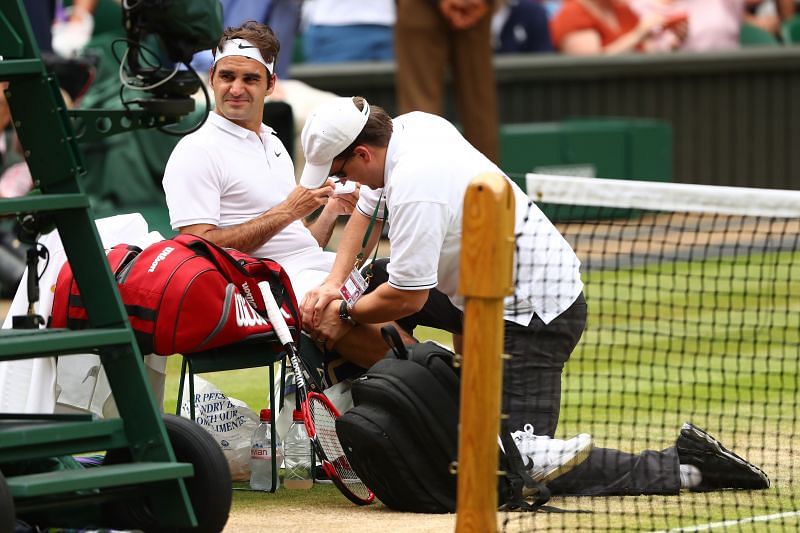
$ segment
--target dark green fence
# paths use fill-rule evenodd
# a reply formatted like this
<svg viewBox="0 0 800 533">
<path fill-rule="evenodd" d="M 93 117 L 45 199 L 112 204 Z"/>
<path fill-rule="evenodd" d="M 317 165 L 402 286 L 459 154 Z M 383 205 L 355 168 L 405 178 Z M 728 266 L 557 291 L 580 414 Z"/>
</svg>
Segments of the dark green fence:
<svg viewBox="0 0 800 533">
<path fill-rule="evenodd" d="M 627 117 L 658 119 L 670 123 L 673 131 L 673 181 L 692 183 L 800 189 L 800 82 L 800 47 L 749 48 L 729 53 L 703 54 L 631 55 L 619 57 L 568 57 L 556 55 L 499 56 L 495 61 L 501 121 L 505 124 L 560 121 L 572 118 Z M 318 88 L 343 95 L 360 94 L 394 112 L 394 66 L 391 62 L 335 65 L 298 65 L 293 70 L 293 76 Z M 447 104 L 447 117 L 456 120 L 452 99 Z"/>
</svg>

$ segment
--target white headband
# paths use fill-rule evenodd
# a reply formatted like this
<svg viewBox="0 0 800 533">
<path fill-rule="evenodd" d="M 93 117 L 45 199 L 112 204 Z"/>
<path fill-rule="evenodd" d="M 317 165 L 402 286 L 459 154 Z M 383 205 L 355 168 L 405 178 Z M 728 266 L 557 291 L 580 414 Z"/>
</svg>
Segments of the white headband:
<svg viewBox="0 0 800 533">
<path fill-rule="evenodd" d="M 237 38 L 226 41 L 222 50 L 217 49 L 214 61 L 214 65 L 223 58 L 230 56 L 241 56 L 253 59 L 264 65 L 267 69 L 269 75 L 272 75 L 273 71 L 274 61 L 269 63 L 265 61 L 258 47 L 246 40 Z"/>
</svg>

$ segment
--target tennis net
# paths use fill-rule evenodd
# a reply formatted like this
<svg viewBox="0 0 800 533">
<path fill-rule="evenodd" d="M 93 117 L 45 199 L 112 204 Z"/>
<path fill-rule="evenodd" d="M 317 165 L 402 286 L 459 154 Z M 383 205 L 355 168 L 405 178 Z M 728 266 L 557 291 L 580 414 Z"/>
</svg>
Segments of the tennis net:
<svg viewBox="0 0 800 533">
<path fill-rule="evenodd" d="M 800 359 L 800 192 L 554 176 L 527 174 L 527 194 L 556 226 L 578 256 L 588 317 L 580 342 L 565 365 L 561 382 L 560 415 L 555 436 L 563 440 L 581 432 L 591 434 L 594 448 L 585 461 L 549 484 L 554 494 L 550 504 L 569 512 L 501 513 L 500 522 L 506 531 L 586 530 L 693 531 L 728 527 L 734 530 L 796 530 L 800 525 L 800 480 L 798 366 Z M 518 235 L 516 271 L 521 272 L 537 255 L 525 251 Z M 770 487 L 758 491 L 758 468 L 769 476 Z M 715 449 L 704 435 L 711 435 L 735 457 Z M 746 461 L 757 467 L 752 477 L 741 473 Z M 506 367 L 504 387 L 518 377 Z"/>
</svg>

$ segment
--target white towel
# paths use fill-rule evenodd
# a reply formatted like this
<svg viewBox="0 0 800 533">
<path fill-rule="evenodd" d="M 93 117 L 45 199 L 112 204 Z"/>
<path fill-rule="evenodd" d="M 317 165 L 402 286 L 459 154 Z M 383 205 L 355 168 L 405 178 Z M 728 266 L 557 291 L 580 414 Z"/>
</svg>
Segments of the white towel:
<svg viewBox="0 0 800 533">
<path fill-rule="evenodd" d="M 56 365 L 56 358 L 50 357 L 4 362 L 0 362 L 0 413 L 55 413 L 57 403 L 71 410 L 89 411 L 101 416 L 114 416 L 116 411 L 110 389 L 98 356 L 94 354 L 83 354 L 76 356 L 61 356 Z M 147 223 L 139 213 L 133 213 L 96 220 L 96 225 L 104 248 L 109 249 L 120 242 L 143 247 L 164 239 L 158 232 L 148 232 Z M 48 250 L 50 255 L 47 267 L 42 273 L 45 261 L 40 259 L 40 298 L 35 307 L 35 312 L 47 319 L 52 309 L 53 292 L 58 274 L 67 257 L 57 231 L 44 236 L 40 241 Z M 166 371 L 166 357 L 147 355 L 145 359 L 146 368 L 160 398 L 155 398 L 159 407 L 163 406 L 163 382 Z M 26 285 L 27 269 L 12 302 L 2 328 L 11 329 L 11 317 L 17 314 L 26 314 L 28 305 Z"/>
</svg>

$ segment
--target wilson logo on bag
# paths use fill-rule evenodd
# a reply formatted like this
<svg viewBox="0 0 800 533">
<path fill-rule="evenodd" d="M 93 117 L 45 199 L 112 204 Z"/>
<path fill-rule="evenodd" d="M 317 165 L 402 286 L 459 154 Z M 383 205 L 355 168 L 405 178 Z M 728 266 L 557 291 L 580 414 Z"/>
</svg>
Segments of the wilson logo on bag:
<svg viewBox="0 0 800 533">
<path fill-rule="evenodd" d="M 172 239 L 156 243 L 143 250 L 124 244 L 113 247 L 107 255 L 131 324 L 142 352 L 169 355 L 175 353 L 185 354 L 237 343 L 259 341 L 274 337 L 273 327 L 266 317 L 266 308 L 260 291 L 251 290 L 261 281 L 267 281 L 294 335 L 300 330 L 298 307 L 288 276 L 276 261 L 253 258 L 234 250 L 223 249 L 199 237 L 188 235 L 180 235 Z M 89 321 L 69 264 L 65 263 L 60 272 L 56 283 L 50 327 L 77 329 L 88 327 Z"/>
<path fill-rule="evenodd" d="M 251 327 L 253 326 L 267 324 L 267 320 L 256 312 L 250 303 L 240 294 L 238 293 L 234 294 L 235 299 L 236 321 L 237 325 L 241 327 Z"/>
<path fill-rule="evenodd" d="M 149 273 L 153 273 L 158 265 L 158 263 L 164 260 L 174 249 L 173 247 L 167 246 L 160 252 L 156 258 L 151 264 L 148 270 Z"/>
</svg>

